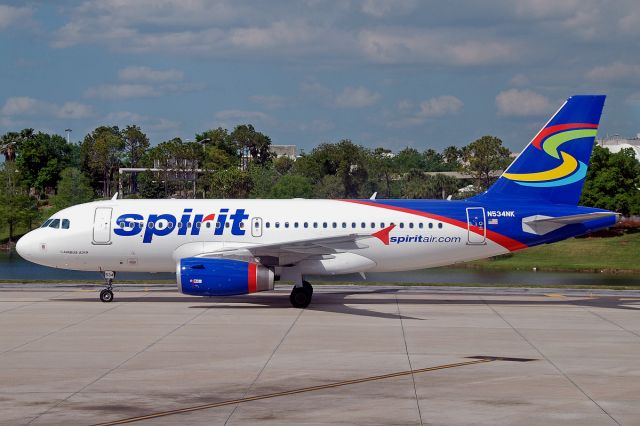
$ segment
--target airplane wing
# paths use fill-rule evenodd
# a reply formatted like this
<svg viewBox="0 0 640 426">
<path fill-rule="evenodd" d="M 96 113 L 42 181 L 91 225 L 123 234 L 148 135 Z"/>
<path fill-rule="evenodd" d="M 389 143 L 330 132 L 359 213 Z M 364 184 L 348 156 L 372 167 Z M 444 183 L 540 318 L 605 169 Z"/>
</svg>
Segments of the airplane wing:
<svg viewBox="0 0 640 426">
<path fill-rule="evenodd" d="M 522 219 L 522 227 L 523 231 L 539 235 L 544 235 L 566 225 L 579 223 L 611 216 L 619 215 L 618 213 L 610 212 L 594 212 L 592 213 L 588 213 L 555 217 L 553 217 L 538 215 L 527 217 Z"/>
<path fill-rule="evenodd" d="M 294 264 L 307 258 L 361 249 L 370 247 L 365 241 L 372 238 L 380 238 L 376 235 L 357 233 L 351 233 L 336 236 L 295 240 L 275 243 L 246 245 L 238 247 L 223 248 L 197 255 L 196 257 L 204 257 L 213 258 L 222 257 L 246 260 L 258 258 L 262 264 L 277 264 L 281 265 Z"/>
</svg>

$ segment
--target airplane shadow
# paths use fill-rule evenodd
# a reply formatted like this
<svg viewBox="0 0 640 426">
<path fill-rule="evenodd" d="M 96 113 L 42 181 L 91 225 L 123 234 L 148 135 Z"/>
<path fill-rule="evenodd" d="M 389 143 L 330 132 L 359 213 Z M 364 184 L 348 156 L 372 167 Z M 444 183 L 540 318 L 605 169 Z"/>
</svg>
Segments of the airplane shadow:
<svg viewBox="0 0 640 426">
<path fill-rule="evenodd" d="M 440 293 L 413 293 L 411 299 L 397 298 L 374 298 L 369 295 L 399 293 L 403 289 L 372 289 L 368 291 L 340 291 L 333 293 L 315 292 L 312 304 L 305 310 L 310 311 L 327 312 L 396 320 L 401 317 L 391 309 L 383 309 L 387 312 L 374 311 L 363 307 L 396 305 L 413 306 L 469 305 L 520 306 L 573 306 L 640 311 L 640 298 L 620 296 L 576 296 L 576 298 L 554 298 L 530 300 L 532 295 L 522 295 L 516 300 L 495 299 L 490 295 L 473 293 L 468 295 L 482 297 L 482 299 L 468 299 L 446 298 L 451 295 Z M 288 293 L 279 292 L 225 297 L 168 296 L 143 295 L 127 297 L 126 292 L 117 292 L 113 303 L 180 303 L 193 304 L 192 309 L 226 309 L 241 310 L 297 309 L 290 306 Z M 101 303 L 94 297 L 72 298 L 62 298 L 50 299 L 54 301 Z M 429 319 L 403 315 L 402 319 L 427 320 Z M 158 290 L 151 293 L 162 292 L 175 292 L 168 290 Z M 465 294 L 456 292 L 456 297 Z"/>
</svg>

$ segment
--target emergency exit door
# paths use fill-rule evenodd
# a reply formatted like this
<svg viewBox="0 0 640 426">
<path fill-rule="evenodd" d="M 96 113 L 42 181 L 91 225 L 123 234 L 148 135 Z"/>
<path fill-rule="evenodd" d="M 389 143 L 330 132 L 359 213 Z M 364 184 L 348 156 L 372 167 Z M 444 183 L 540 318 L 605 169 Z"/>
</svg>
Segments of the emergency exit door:
<svg viewBox="0 0 640 426">
<path fill-rule="evenodd" d="M 99 207 L 95 209 L 94 219 L 93 234 L 93 244 L 111 244 L 110 238 L 111 236 L 111 224 L 112 208 L 108 207 Z"/>
<path fill-rule="evenodd" d="M 482 207 L 472 207 L 466 209 L 468 228 L 468 240 L 467 244 L 474 245 L 486 244 L 486 230 L 485 209 Z"/>
</svg>

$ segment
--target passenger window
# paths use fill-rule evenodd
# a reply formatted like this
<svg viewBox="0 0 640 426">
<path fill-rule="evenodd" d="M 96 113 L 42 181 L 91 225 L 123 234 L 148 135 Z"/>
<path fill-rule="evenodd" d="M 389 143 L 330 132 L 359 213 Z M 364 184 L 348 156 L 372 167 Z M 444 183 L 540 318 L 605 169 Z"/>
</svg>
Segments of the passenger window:
<svg viewBox="0 0 640 426">
<path fill-rule="evenodd" d="M 63 219 L 62 222 L 62 229 L 69 229 L 70 225 L 70 221 L 67 219 Z"/>
<path fill-rule="evenodd" d="M 297 222 L 295 222 L 294 225 L 295 228 L 298 228 L 299 227 L 299 223 Z"/>
<path fill-rule="evenodd" d="M 373 222 L 371 222 L 371 228 L 375 228 L 375 223 Z"/>
<path fill-rule="evenodd" d="M 211 227 L 211 222 L 209 221 L 206 222 L 206 227 L 209 228 Z"/>
<path fill-rule="evenodd" d="M 380 223 L 380 227 L 383 228 L 385 228 L 385 223 Z"/>
<path fill-rule="evenodd" d="M 346 228 L 347 226 L 346 222 L 343 222 L 342 224 L 342 228 Z"/>
<path fill-rule="evenodd" d="M 364 222 L 361 223 L 361 228 L 366 228 L 366 223 Z"/>
<path fill-rule="evenodd" d="M 317 228 L 318 227 L 318 223 L 316 222 L 314 222 L 313 225 L 314 228 Z"/>
<path fill-rule="evenodd" d="M 275 222 L 275 228 L 279 228 L 280 226 L 279 222 Z"/>
<path fill-rule="evenodd" d="M 221 224 L 220 222 L 216 222 L 216 229 L 220 229 L 221 228 Z"/>
<path fill-rule="evenodd" d="M 433 227 L 433 223 L 429 223 L 428 226 L 429 229 L 432 229 Z"/>
<path fill-rule="evenodd" d="M 304 222 L 304 228 L 308 228 L 308 222 Z"/>
<path fill-rule="evenodd" d="M 441 229 L 443 228 L 443 224 L 442 223 L 438 223 L 438 228 Z"/>
<path fill-rule="evenodd" d="M 148 222 L 147 227 L 151 229 L 155 228 L 154 227 L 154 222 Z"/>
<path fill-rule="evenodd" d="M 354 222 L 352 222 L 352 228 L 356 228 L 356 223 Z"/>
<path fill-rule="evenodd" d="M 187 228 L 191 228 L 192 224 L 193 223 L 189 222 L 187 224 Z"/>
<path fill-rule="evenodd" d="M 266 222 L 266 228 L 270 228 L 270 222 Z M 257 223 L 256 224 L 257 226 Z"/>
<path fill-rule="evenodd" d="M 289 228 L 289 222 L 285 222 L 284 225 L 285 228 Z"/>
<path fill-rule="evenodd" d="M 226 222 L 225 225 L 226 228 L 229 228 L 230 227 L 230 223 L 228 222 Z"/>
<path fill-rule="evenodd" d="M 239 227 L 240 229 L 244 229 L 244 222 L 240 222 Z"/>
<path fill-rule="evenodd" d="M 412 228 L 410 229 L 414 228 L 414 224 L 413 223 L 409 223 L 409 228 Z"/>
<path fill-rule="evenodd" d="M 183 227 L 183 223 L 182 222 L 178 222 L 177 227 L 179 229 L 181 229 Z"/>
<path fill-rule="evenodd" d="M 198 229 L 202 228 L 201 227 L 201 222 L 198 222 L 195 224 Z"/>
<path fill-rule="evenodd" d="M 399 225 L 399 226 L 401 229 L 404 228 L 404 224 L 402 221 Z"/>
<path fill-rule="evenodd" d="M 323 228 L 327 228 L 327 224 L 328 226 L 327 222 L 323 222 Z"/>
<path fill-rule="evenodd" d="M 423 225 L 425 225 L 423 223 L 419 223 L 418 226 L 420 229 L 423 229 Z"/>
<path fill-rule="evenodd" d="M 337 223 L 335 222 L 333 222 L 332 225 L 333 228 L 336 228 L 337 227 Z"/>
</svg>

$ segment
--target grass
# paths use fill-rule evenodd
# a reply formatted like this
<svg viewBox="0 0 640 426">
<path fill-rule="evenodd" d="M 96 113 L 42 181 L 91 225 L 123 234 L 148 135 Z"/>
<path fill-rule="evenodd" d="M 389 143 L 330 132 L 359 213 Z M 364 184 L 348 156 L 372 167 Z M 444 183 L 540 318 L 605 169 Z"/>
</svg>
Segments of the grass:
<svg viewBox="0 0 640 426">
<path fill-rule="evenodd" d="M 640 272 L 640 232 L 602 238 L 596 237 L 572 239 L 563 241 L 549 245 L 538 246 L 511 254 L 468 263 L 467 266 L 488 269 L 529 270 L 535 267 L 539 270 L 550 271 L 619 272 L 633 273 Z"/>
</svg>

